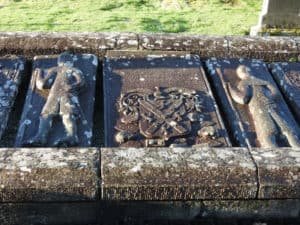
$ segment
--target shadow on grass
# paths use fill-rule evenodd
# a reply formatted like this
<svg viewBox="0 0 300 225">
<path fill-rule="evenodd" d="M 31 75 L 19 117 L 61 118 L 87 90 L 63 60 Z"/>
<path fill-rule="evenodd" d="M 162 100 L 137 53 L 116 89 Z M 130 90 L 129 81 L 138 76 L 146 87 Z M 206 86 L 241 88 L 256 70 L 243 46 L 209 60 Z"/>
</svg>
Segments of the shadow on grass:
<svg viewBox="0 0 300 225">
<path fill-rule="evenodd" d="M 178 33 L 188 31 L 188 26 L 187 21 L 183 19 L 172 18 L 163 21 L 159 19 L 144 18 L 141 20 L 141 24 L 142 28 L 146 31 L 153 32 L 161 32 L 174 33 Z"/>
<path fill-rule="evenodd" d="M 111 3 L 109 4 L 108 4 L 100 8 L 100 10 L 107 11 L 108 11 L 119 8 L 123 6 L 123 3 Z"/>
</svg>

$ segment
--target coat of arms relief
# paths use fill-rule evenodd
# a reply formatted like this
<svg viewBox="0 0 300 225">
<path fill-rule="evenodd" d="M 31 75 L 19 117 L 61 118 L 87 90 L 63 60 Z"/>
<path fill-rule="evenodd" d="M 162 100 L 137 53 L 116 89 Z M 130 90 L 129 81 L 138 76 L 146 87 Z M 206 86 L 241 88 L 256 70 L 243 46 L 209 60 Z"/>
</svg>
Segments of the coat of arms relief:
<svg viewBox="0 0 300 225">
<path fill-rule="evenodd" d="M 212 121 L 207 111 L 205 111 L 205 98 L 210 97 L 203 93 L 200 93 L 194 90 L 174 87 L 168 88 L 155 87 L 155 90 L 145 89 L 135 89 L 121 94 L 117 106 L 119 117 L 115 129 L 118 131 L 115 136 L 115 141 L 121 146 L 129 146 L 162 147 L 167 146 L 182 147 L 194 145 L 200 145 L 219 146 L 223 144 L 217 140 L 218 135 L 218 131 L 215 125 Z M 132 143 L 138 143 L 137 145 Z"/>
</svg>

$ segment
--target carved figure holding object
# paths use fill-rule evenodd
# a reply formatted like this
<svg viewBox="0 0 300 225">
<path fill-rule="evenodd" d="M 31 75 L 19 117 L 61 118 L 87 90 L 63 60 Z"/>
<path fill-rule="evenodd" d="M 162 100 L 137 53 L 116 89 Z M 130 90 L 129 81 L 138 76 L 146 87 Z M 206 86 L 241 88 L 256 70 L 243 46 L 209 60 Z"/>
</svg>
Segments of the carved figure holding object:
<svg viewBox="0 0 300 225">
<path fill-rule="evenodd" d="M 244 65 L 240 65 L 236 71 L 240 81 L 236 87 L 228 83 L 229 94 L 230 93 L 233 100 L 239 104 L 247 104 L 253 119 L 258 139 L 262 147 L 279 147 L 277 139 L 280 135 L 284 135 L 291 147 L 300 147 L 300 140 L 298 136 L 300 133 L 299 129 L 293 121 L 279 106 L 280 94 L 276 87 L 271 82 L 263 80 L 254 76 L 250 68 Z"/>
</svg>

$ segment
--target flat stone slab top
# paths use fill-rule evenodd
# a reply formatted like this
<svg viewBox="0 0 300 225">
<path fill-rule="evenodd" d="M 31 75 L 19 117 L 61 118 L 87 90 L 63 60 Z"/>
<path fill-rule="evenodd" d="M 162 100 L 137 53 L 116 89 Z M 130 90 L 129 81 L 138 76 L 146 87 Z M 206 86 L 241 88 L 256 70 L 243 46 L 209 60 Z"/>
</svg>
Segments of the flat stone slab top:
<svg viewBox="0 0 300 225">
<path fill-rule="evenodd" d="M 0 58 L 0 122 L 1 120 L 0 127 L 0 142 L 4 131 L 7 125 L 8 119 L 16 97 L 18 92 L 19 86 L 25 74 L 24 72 L 25 66 L 25 60 L 22 58 L 14 56 L 10 56 L 12 57 Z"/>
<path fill-rule="evenodd" d="M 34 58 L 32 78 L 30 84 L 20 124 L 16 141 L 16 146 L 38 146 L 42 147 L 61 146 L 78 146 L 82 147 L 91 146 L 93 121 L 95 87 L 98 62 L 97 56 L 89 54 L 82 54 L 74 55 L 66 52 L 58 56 L 38 56 Z"/>
<path fill-rule="evenodd" d="M 214 86 L 226 117 L 228 126 L 231 130 L 231 134 L 237 146 L 260 147 L 300 147 L 300 129 L 283 98 L 275 82 L 269 72 L 266 65 L 261 60 L 231 59 L 220 59 L 212 58 L 207 61 L 207 65 L 210 77 Z"/>
<path fill-rule="evenodd" d="M 125 52 L 109 51 L 104 62 L 104 87 L 106 146 L 137 147 L 183 147 L 195 145 L 200 146 L 231 146 L 229 139 L 221 118 L 215 101 L 200 60 L 198 56 L 184 53 L 166 52 Z"/>
<path fill-rule="evenodd" d="M 247 149 L 243 148 L 137 148 L 103 148 L 101 152 L 102 199 L 107 200 L 186 200 L 209 199 L 248 199 L 255 198 L 258 190 L 256 168 Z"/>
<path fill-rule="evenodd" d="M 292 62 L 284 62 L 280 63 L 274 63 L 270 64 L 270 67 L 272 71 L 272 74 L 275 79 L 279 85 L 281 90 L 285 95 L 285 99 L 289 102 L 293 112 L 296 116 L 298 123 L 300 123 L 300 63 Z"/>
<path fill-rule="evenodd" d="M 22 149 L 0 149 L 0 202 L 50 202 L 96 200 L 98 197 L 99 179 L 99 151 L 93 148 L 79 149 L 69 148 L 65 149 L 39 148 Z"/>
</svg>

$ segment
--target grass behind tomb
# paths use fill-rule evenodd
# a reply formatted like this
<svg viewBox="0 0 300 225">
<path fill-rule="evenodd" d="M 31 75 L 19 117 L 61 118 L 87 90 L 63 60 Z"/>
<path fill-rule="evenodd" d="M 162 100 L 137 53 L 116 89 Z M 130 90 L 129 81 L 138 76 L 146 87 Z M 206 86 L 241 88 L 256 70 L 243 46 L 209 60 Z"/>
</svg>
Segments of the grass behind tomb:
<svg viewBox="0 0 300 225">
<path fill-rule="evenodd" d="M 215 34 L 225 35 L 234 34 L 247 34 L 251 26 L 256 24 L 258 20 L 258 16 L 262 1 L 260 0 L 235 0 L 233 5 L 230 1 L 218 0 L 0 0 L 0 31 L 120 31 L 143 32 L 159 32 Z"/>
</svg>

